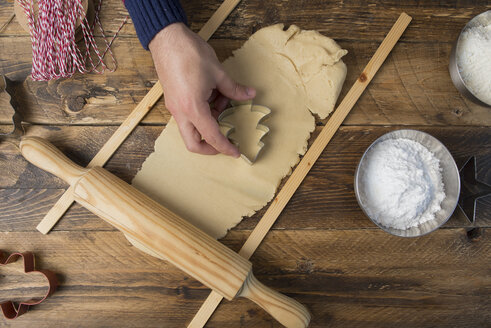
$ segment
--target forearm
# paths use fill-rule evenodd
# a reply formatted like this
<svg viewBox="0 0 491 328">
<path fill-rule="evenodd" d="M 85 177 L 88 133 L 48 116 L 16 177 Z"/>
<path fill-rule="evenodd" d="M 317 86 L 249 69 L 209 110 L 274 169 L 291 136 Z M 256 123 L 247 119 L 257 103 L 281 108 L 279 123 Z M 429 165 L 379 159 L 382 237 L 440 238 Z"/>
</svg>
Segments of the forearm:
<svg viewBox="0 0 491 328">
<path fill-rule="evenodd" d="M 157 33 L 169 25 L 177 22 L 181 22 L 187 24 L 186 16 L 179 1 L 180 0 L 125 0 L 124 3 L 132 19 L 139 39 L 143 47 L 148 50 L 148 45 Z"/>
</svg>

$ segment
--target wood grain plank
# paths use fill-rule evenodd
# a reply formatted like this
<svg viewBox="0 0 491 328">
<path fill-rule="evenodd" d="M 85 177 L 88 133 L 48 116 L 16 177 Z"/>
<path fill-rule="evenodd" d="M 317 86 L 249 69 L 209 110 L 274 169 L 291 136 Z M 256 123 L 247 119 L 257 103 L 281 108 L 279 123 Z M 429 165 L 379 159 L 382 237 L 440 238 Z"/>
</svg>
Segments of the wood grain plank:
<svg viewBox="0 0 491 328">
<path fill-rule="evenodd" d="M 480 229 L 478 233 L 469 234 L 463 229 L 445 229 L 421 238 L 400 238 L 390 236 L 379 230 L 311 231 L 272 231 L 251 260 L 259 278 L 278 290 L 306 304 L 314 315 L 311 327 L 392 327 L 396 326 L 411 327 L 483 327 L 489 318 L 490 275 L 489 266 L 491 247 L 489 229 Z M 33 232 L 20 233 L 0 233 L 0 248 L 8 250 L 28 249 L 36 252 L 39 266 L 57 271 L 62 281 L 59 291 L 48 300 L 17 320 L 8 322 L 8 327 L 24 327 L 28 326 L 49 327 L 55 322 L 64 327 L 163 327 L 182 327 L 192 316 L 208 293 L 206 288 L 165 262 L 139 253 L 117 232 L 56 232 L 46 236 Z M 210 327 L 279 327 L 272 318 L 251 302 L 244 299 L 225 303 L 210 320 Z M 233 231 L 222 242 L 237 251 L 249 232 Z M 0 283 L 0 299 L 10 292 Z M 0 319 L 0 326 L 6 326 L 4 321 Z"/>
<path fill-rule="evenodd" d="M 477 14 L 491 8 L 487 0 L 445 1 L 372 1 L 291 1 L 283 0 L 271 1 L 249 0 L 241 2 L 228 20 L 217 31 L 216 38 L 244 39 L 259 28 L 276 23 L 296 24 L 305 29 L 315 29 L 326 32 L 338 39 L 361 40 L 382 40 L 388 28 L 403 10 L 414 18 L 412 25 L 403 39 L 427 42 L 452 42 L 467 21 Z M 182 2 L 192 29 L 198 31 L 218 7 L 221 2 L 217 0 L 211 1 L 186 0 Z M 116 31 L 127 12 L 122 2 L 118 0 L 103 1 L 101 20 L 108 36 Z M 13 1 L 0 1 L 0 26 L 11 16 Z M 27 35 L 20 27 L 14 20 L 1 34 L 8 36 Z M 120 37 L 135 36 L 134 26 L 130 20 L 120 33 Z"/>
<path fill-rule="evenodd" d="M 142 48 L 136 38 L 130 38 L 114 43 L 114 52 L 118 60 L 118 68 L 115 73 L 76 75 L 69 79 L 55 80 L 47 82 L 39 82 L 28 79 L 17 87 L 15 97 L 18 101 L 26 121 L 32 123 L 45 123 L 49 122 L 61 124 L 98 124 L 119 125 L 123 121 L 157 81 L 157 77 L 150 54 Z M 23 81 L 30 72 L 30 60 L 31 56 L 29 46 L 26 42 L 28 38 L 20 37 L 1 39 L 3 49 L 8 50 L 1 53 L 0 72 L 17 81 Z M 154 110 L 148 116 L 147 121 L 163 123 L 163 119 L 158 111 Z M 5 113 L 1 118 L 1 122 L 7 122 Z M 157 107 L 162 106 L 163 113 L 163 101 Z M 20 63 L 17 58 L 23 58 Z"/>
<path fill-rule="evenodd" d="M 291 200 L 275 225 L 274 229 L 377 229 L 362 213 L 355 199 L 353 188 L 353 178 L 358 162 L 366 148 L 379 136 L 398 127 L 342 127 L 335 136 Z M 0 176 L 0 231 L 32 231 L 39 221 L 54 203 L 66 186 L 61 180 L 27 163 L 13 146 L 0 143 L 0 171 L 9 173 Z M 469 156 L 478 155 L 478 177 L 491 184 L 491 148 L 488 141 L 491 134 L 491 128 L 412 127 L 431 134 L 443 142 L 449 149 L 456 160 L 458 165 L 462 165 Z M 28 130 L 29 134 L 44 137 L 51 141 L 79 164 L 86 165 L 99 148 L 112 133 L 115 127 L 89 127 L 77 126 L 65 127 L 31 126 Z M 107 169 L 129 183 L 144 161 L 153 150 L 153 142 L 162 130 L 161 126 L 139 126 L 107 164 Z M 72 208 L 56 228 L 58 230 L 106 230 L 111 228 L 78 205 Z M 477 226 L 485 227 L 491 225 L 491 198 L 480 201 L 477 211 Z M 241 230 L 252 230 L 264 213 L 264 208 L 251 218 L 246 218 L 237 228 Z M 451 220 L 447 223 L 447 227 L 469 227 L 471 223 L 457 210 Z"/>
<path fill-rule="evenodd" d="M 262 27 L 278 23 L 295 24 L 304 29 L 314 29 L 324 32 L 328 32 L 333 38 L 355 40 L 376 40 L 380 42 L 385 36 L 388 29 L 401 12 L 405 12 L 413 18 L 411 26 L 401 40 L 408 40 L 428 42 L 450 42 L 454 40 L 464 25 L 474 16 L 490 8 L 489 2 L 483 1 L 446 1 L 442 2 L 422 1 L 344 1 L 340 2 L 332 1 L 313 1 L 309 0 L 297 1 L 280 0 L 274 1 L 247 0 L 242 2 L 238 8 L 217 32 L 216 38 L 242 39 Z M 185 1 L 185 7 L 192 28 L 196 29 L 209 15 L 200 1 Z"/>
<path fill-rule="evenodd" d="M 400 43 L 395 48 L 367 90 L 362 96 L 345 121 L 344 125 L 362 125 L 366 124 L 387 125 L 463 125 L 491 126 L 491 115 L 488 109 L 474 104 L 461 96 L 451 82 L 448 71 L 448 61 L 451 47 L 450 43 Z M 19 102 L 26 121 L 34 124 L 119 125 L 150 89 L 157 80 L 150 54 L 141 48 L 136 37 L 115 42 L 114 51 L 120 65 L 116 73 L 77 75 L 70 79 L 47 82 L 36 82 L 28 80 L 18 87 L 16 97 Z M 0 53 L 0 71 L 13 79 L 23 80 L 28 73 L 30 68 L 29 59 L 17 59 L 30 57 L 30 51 L 25 45 L 26 38 L 5 38 L 0 40 L 7 50 Z M 340 45 L 350 51 L 344 59 L 348 67 L 348 74 L 340 99 L 345 95 L 379 45 L 373 42 L 340 41 Z M 142 122 L 151 124 L 165 124 L 171 118 L 161 99 Z M 211 40 L 211 45 L 215 48 L 220 59 L 225 59 L 242 44 L 242 40 Z M 7 123 L 9 118 L 8 112 L 0 110 L 0 123 Z"/>
<path fill-rule="evenodd" d="M 354 195 L 340 196 L 335 190 L 319 197 L 320 192 L 315 189 L 316 200 L 312 200 L 308 191 L 304 189 L 299 189 L 299 195 L 294 197 L 273 227 L 273 230 L 304 230 L 327 229 L 337 230 L 350 229 L 378 229 L 363 213 L 354 200 Z M 0 222 L 0 231 L 22 232 L 29 231 L 36 231 L 35 227 L 65 190 L 66 189 L 0 189 L 0 201 L 1 205 Z M 53 231 L 113 231 L 112 227 L 76 203 L 64 216 Z M 458 208 L 443 228 L 454 228 L 491 227 L 491 199 L 487 197 L 478 202 L 476 213 L 476 222 L 472 226 Z M 251 217 L 244 219 L 234 230 L 251 231 L 264 213 L 264 209 Z M 342 197 L 347 198 L 345 202 L 336 202 L 335 200 Z"/>
</svg>

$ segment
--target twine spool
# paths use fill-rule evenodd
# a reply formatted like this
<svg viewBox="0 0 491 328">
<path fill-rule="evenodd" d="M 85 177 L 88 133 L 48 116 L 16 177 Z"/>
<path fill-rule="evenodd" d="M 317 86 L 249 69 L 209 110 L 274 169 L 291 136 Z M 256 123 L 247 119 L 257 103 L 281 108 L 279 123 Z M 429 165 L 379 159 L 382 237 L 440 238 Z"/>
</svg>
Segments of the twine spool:
<svg viewBox="0 0 491 328">
<path fill-rule="evenodd" d="M 19 1 L 14 1 L 14 10 L 15 16 L 17 21 L 25 32 L 30 33 L 30 30 L 27 16 Z M 95 12 L 94 5 L 92 0 L 82 0 L 82 6 L 89 25 L 93 24 L 95 16 Z M 75 39 L 78 43 L 83 37 L 81 26 L 81 20 L 77 18 L 75 25 L 76 30 L 75 35 Z M 32 0 L 32 10 L 35 18 L 38 19 L 39 9 L 38 0 Z"/>
<path fill-rule="evenodd" d="M 112 72 L 116 69 L 116 61 L 112 53 L 111 45 L 128 18 L 124 19 L 118 30 L 109 42 L 105 36 L 99 17 L 102 0 L 95 6 L 91 0 L 15 0 L 14 11 L 20 25 L 30 34 L 33 53 L 31 79 L 38 81 L 48 81 L 54 79 L 70 77 L 78 71 L 83 74 L 90 72 L 103 73 L 106 69 Z M 97 24 L 106 47 L 104 51 L 100 52 L 94 36 L 94 29 Z M 103 59 L 108 52 L 113 62 L 113 68 L 108 68 Z M 84 41 L 81 48 L 76 44 L 80 39 Z M 100 65 L 101 69 L 97 69 Z"/>
</svg>

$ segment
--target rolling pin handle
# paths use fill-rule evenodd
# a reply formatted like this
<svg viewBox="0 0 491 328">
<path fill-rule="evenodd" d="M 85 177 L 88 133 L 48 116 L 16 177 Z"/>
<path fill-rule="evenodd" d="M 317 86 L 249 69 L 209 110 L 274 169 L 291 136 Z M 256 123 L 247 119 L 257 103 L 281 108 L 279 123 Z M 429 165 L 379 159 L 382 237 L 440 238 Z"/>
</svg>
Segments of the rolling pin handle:
<svg viewBox="0 0 491 328">
<path fill-rule="evenodd" d="M 64 180 L 71 185 L 74 185 L 87 170 L 75 164 L 69 159 L 57 148 L 49 142 L 39 137 L 23 137 L 20 143 L 20 149 L 24 158 L 36 166 Z"/>
<path fill-rule="evenodd" d="M 255 278 L 251 271 L 241 290 L 237 296 L 245 297 L 251 300 L 260 306 L 276 319 L 279 322 L 287 328 L 304 328 L 308 326 L 311 318 L 309 311 L 301 304 L 295 300 L 275 291 L 264 285 Z"/>
</svg>

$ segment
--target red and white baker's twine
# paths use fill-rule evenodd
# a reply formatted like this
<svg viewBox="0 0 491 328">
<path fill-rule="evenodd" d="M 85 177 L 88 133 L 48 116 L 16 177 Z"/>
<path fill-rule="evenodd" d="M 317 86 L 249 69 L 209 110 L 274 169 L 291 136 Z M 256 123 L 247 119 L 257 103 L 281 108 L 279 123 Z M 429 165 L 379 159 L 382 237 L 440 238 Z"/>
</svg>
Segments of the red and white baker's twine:
<svg viewBox="0 0 491 328">
<path fill-rule="evenodd" d="M 83 7 L 82 0 L 37 0 L 39 10 L 37 19 L 33 11 L 33 0 L 17 0 L 23 9 L 27 17 L 32 45 L 32 79 L 38 81 L 46 81 L 54 79 L 70 77 L 77 71 L 81 73 L 95 72 L 101 74 L 107 69 L 112 72 L 116 69 L 117 64 L 111 49 L 111 45 L 128 18 L 126 17 L 109 43 L 106 37 L 99 18 L 102 0 L 97 4 L 94 21 L 90 27 Z M 86 51 L 82 52 L 77 45 L 75 38 L 77 21 L 80 21 Z M 96 24 L 97 24 L 105 44 L 106 49 L 101 53 L 96 43 L 93 33 Z M 113 68 L 109 68 L 104 62 L 104 58 L 108 51 L 113 63 Z M 92 48 L 98 63 L 94 64 L 91 52 Z"/>
</svg>

